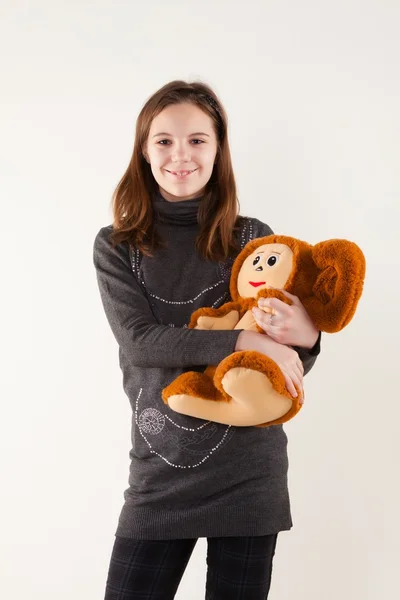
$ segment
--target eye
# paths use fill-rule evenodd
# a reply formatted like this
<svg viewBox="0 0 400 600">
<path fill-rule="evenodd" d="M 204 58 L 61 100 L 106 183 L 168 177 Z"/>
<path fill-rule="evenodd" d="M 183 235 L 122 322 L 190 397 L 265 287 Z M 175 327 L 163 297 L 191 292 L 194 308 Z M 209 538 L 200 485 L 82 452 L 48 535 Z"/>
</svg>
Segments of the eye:
<svg viewBox="0 0 400 600">
<path fill-rule="evenodd" d="M 258 256 L 254 259 L 253 263 L 253 266 L 257 265 L 260 261 L 260 256 Z"/>
<path fill-rule="evenodd" d="M 163 146 L 168 145 L 171 143 L 171 140 L 165 139 L 161 140 L 160 140 L 156 143 Z M 200 145 L 206 143 L 202 140 L 198 139 L 194 139 L 190 141 L 192 145 Z"/>
<path fill-rule="evenodd" d="M 267 260 L 266 263 L 269 267 L 273 267 L 274 266 L 278 263 L 279 259 L 279 257 L 275 255 L 271 255 Z"/>
</svg>

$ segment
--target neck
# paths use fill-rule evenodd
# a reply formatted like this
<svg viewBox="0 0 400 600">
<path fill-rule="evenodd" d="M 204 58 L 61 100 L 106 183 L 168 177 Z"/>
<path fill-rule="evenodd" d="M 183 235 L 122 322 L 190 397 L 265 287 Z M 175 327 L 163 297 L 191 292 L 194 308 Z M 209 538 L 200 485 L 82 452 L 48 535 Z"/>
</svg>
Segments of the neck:
<svg viewBox="0 0 400 600">
<path fill-rule="evenodd" d="M 159 190 L 158 190 L 153 198 L 153 205 L 157 220 L 163 223 L 167 223 L 173 225 L 180 225 L 184 226 L 193 225 L 197 225 L 198 221 L 198 211 L 202 197 L 201 196 L 193 199 L 177 201 L 169 201 L 164 198 Z"/>
<path fill-rule="evenodd" d="M 162 197 L 166 201 L 174 203 L 179 202 L 184 202 L 190 200 L 194 200 L 202 198 L 204 195 L 204 188 L 196 192 L 196 193 L 184 198 L 171 194 L 166 190 L 159 186 L 158 189 L 158 195 Z"/>
</svg>

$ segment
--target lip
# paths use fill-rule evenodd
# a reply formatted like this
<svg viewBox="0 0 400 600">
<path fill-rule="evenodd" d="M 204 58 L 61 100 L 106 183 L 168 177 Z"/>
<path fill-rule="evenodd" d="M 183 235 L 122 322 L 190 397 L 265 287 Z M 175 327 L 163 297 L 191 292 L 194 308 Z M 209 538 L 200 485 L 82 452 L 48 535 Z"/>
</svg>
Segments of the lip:
<svg viewBox="0 0 400 600">
<path fill-rule="evenodd" d="M 265 282 L 254 282 L 250 281 L 249 283 L 254 287 L 258 287 L 262 285 L 264 285 L 267 283 Z"/>
<path fill-rule="evenodd" d="M 190 170 L 183 170 L 171 171 L 166 169 L 167 172 L 179 179 L 185 179 L 196 171 L 197 171 L 197 167 L 196 169 Z"/>
</svg>

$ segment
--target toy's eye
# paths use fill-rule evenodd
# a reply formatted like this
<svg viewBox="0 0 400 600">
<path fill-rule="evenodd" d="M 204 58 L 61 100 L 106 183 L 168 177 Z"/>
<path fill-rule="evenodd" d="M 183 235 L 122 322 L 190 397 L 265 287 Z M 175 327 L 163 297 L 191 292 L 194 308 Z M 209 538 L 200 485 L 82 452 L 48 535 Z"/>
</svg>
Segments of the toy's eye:
<svg viewBox="0 0 400 600">
<path fill-rule="evenodd" d="M 253 264 L 254 266 L 258 264 L 260 261 L 260 256 L 258 256 L 254 259 Z"/>
<path fill-rule="evenodd" d="M 272 267 L 276 265 L 279 260 L 278 256 L 274 255 L 271 255 L 267 260 L 266 262 L 269 267 Z"/>
</svg>

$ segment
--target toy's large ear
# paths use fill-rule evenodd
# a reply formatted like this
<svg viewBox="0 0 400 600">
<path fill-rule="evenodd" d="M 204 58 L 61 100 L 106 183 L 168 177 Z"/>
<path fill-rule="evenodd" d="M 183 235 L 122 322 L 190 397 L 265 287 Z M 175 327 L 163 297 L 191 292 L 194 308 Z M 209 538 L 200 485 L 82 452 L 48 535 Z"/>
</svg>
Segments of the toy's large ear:
<svg viewBox="0 0 400 600">
<path fill-rule="evenodd" d="M 339 331 L 345 327 L 353 317 L 363 289 L 366 266 L 365 258 L 361 250 L 355 243 L 346 240 L 334 239 L 314 245 L 312 251 L 312 259 L 319 270 L 313 288 L 313 295 L 304 300 L 304 306 L 316 325 L 320 330 L 331 333 Z"/>
</svg>

